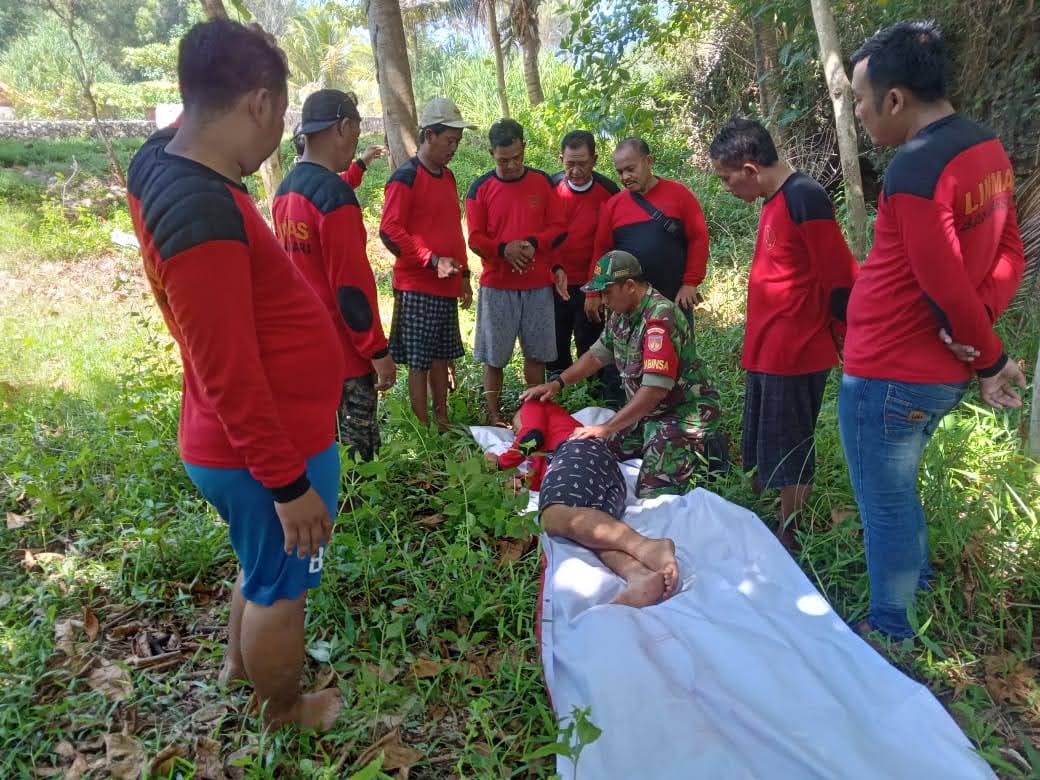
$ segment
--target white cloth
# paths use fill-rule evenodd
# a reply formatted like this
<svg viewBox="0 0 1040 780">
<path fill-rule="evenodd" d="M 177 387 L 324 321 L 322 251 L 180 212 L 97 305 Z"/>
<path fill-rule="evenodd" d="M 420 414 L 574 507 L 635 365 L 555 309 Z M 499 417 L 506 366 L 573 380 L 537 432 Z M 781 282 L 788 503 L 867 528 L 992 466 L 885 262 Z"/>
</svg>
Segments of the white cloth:
<svg viewBox="0 0 1040 780">
<path fill-rule="evenodd" d="M 542 535 L 546 567 L 542 601 L 542 658 L 548 690 L 558 718 L 567 718 L 574 708 L 591 707 L 589 718 L 603 733 L 579 755 L 581 780 L 745 780 L 875 779 L 954 780 L 995 777 L 930 691 L 897 671 L 847 627 L 756 515 L 705 490 L 639 501 L 631 497 L 639 461 L 623 464 L 630 491 L 625 521 L 645 535 L 675 540 L 684 588 L 670 600 L 641 610 L 609 604 L 624 585 L 591 552 L 571 542 Z M 484 451 L 503 452 L 512 440 L 508 430 L 477 426 L 470 429 Z M 574 415 L 585 425 L 609 420 L 609 410 L 589 408 Z M 570 760 L 559 756 L 556 769 L 565 780 L 575 777 Z"/>
</svg>

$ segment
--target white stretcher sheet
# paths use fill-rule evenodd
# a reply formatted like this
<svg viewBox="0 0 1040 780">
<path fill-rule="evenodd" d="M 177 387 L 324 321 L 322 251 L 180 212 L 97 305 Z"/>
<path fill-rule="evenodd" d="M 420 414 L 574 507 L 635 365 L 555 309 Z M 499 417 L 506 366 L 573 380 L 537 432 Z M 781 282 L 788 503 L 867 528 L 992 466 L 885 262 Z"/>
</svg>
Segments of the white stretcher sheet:
<svg viewBox="0 0 1040 780">
<path fill-rule="evenodd" d="M 640 610 L 609 604 L 624 584 L 589 551 L 569 541 L 541 535 L 546 567 L 542 592 L 542 658 L 548 690 L 557 716 L 564 719 L 576 708 L 591 707 L 590 718 L 603 734 L 580 754 L 577 776 L 584 780 L 808 780 L 818 778 L 849 780 L 954 780 L 995 777 L 950 716 L 928 690 L 896 670 L 848 628 L 756 515 L 702 488 L 681 496 L 636 501 L 631 493 L 640 461 L 629 461 L 621 465 L 630 489 L 625 521 L 648 537 L 671 537 L 677 545 L 683 590 L 666 602 Z M 511 431 L 476 425 L 470 430 L 484 451 L 502 452 L 511 443 Z M 574 416 L 585 424 L 605 422 L 612 412 L 588 407 Z M 559 756 L 557 770 L 565 780 L 576 778 L 570 759 Z M 537 493 L 531 494 L 531 509 L 537 507 Z"/>
</svg>

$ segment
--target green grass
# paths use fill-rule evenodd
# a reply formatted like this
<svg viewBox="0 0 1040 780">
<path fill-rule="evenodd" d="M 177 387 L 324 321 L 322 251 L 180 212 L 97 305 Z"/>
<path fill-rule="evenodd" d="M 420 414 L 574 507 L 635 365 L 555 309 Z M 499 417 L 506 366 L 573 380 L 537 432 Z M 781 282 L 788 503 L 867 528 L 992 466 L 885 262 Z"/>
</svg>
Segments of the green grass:
<svg viewBox="0 0 1040 780">
<path fill-rule="evenodd" d="M 422 755 L 411 777 L 548 777 L 552 758 L 527 758 L 556 740 L 556 724 L 546 701 L 534 637 L 538 558 L 535 551 L 512 563 L 501 563 L 497 542 L 531 529 L 464 431 L 439 436 L 418 428 L 407 414 L 403 380 L 384 403 L 383 449 L 377 462 L 344 469 L 344 504 L 320 590 L 313 594 L 309 613 L 307 682 L 334 679 L 348 700 L 348 713 L 330 735 L 264 734 L 245 712 L 246 693 L 222 694 L 215 685 L 234 563 L 224 525 L 190 485 L 177 459 L 176 432 L 180 388 L 177 358 L 142 281 L 134 255 L 77 248 L 109 224 L 99 221 L 82 236 L 22 204 L 0 205 L 0 517 L 10 511 L 30 519 L 24 527 L 0 531 L 0 777 L 26 777 L 33 767 L 57 765 L 54 750 L 65 739 L 92 761 L 104 756 L 99 737 L 127 729 L 151 756 L 169 745 L 180 745 L 190 767 L 198 737 L 215 738 L 225 761 L 235 753 L 249 777 L 342 777 L 391 724 Z M 1040 730 L 1033 613 L 1040 605 L 1040 555 L 1037 519 L 1040 491 L 1035 465 L 1020 454 L 1018 428 L 1023 415 L 984 409 L 973 392 L 939 429 L 924 461 L 922 487 L 936 563 L 936 588 L 917 605 L 922 640 L 889 649 L 894 661 L 941 696 L 985 758 L 1005 777 L 1029 776 L 1008 748 L 1038 769 L 1031 742 Z M 738 442 L 743 383 L 739 366 L 744 290 L 756 212 L 680 168 L 701 195 L 715 237 L 705 305 L 698 315 L 698 345 L 722 392 L 726 430 Z M 818 424 L 818 477 L 800 564 L 842 616 L 853 621 L 865 613 L 867 585 L 857 519 L 842 512 L 854 506 L 837 434 L 834 377 Z M 131 671 L 132 695 L 114 703 L 87 685 L 90 658 L 121 662 L 132 654 L 130 643 L 107 632 L 134 619 L 155 636 L 178 632 L 186 659 L 168 671 Z M 461 387 L 450 399 L 455 423 L 478 422 L 479 368 L 468 358 L 459 363 Z M 94 642 L 77 632 L 73 663 L 55 649 L 55 627 L 86 609 L 97 616 L 103 630 Z M 1000 324 L 1010 354 L 1035 355 L 1038 321 L 1015 315 Z M 747 480 L 735 473 L 715 486 L 720 493 L 768 518 L 776 512 L 773 496 L 753 497 Z M 488 164 L 485 150 L 467 143 L 454 165 L 462 189 Z M 377 162 L 360 193 L 370 218 L 386 172 Z M 563 400 L 573 409 L 587 404 L 581 387 L 568 389 Z M 521 377 L 509 371 L 505 397 L 515 400 Z M 27 569 L 24 550 L 54 552 Z M 472 344 L 473 311 L 463 314 L 463 336 Z M 381 298 L 387 301 L 387 277 L 381 272 Z"/>
</svg>

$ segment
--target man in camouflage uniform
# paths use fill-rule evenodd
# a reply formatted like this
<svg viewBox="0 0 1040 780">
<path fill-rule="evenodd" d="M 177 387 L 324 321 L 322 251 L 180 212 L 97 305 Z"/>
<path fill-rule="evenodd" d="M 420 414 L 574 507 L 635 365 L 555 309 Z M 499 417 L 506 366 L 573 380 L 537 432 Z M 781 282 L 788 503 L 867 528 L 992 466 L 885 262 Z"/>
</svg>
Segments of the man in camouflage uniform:
<svg viewBox="0 0 1040 780">
<path fill-rule="evenodd" d="M 710 385 L 696 352 L 694 336 L 689 321 L 676 306 L 645 282 L 639 261 L 628 252 L 614 250 L 601 257 L 585 291 L 601 293 L 611 315 L 599 340 L 572 366 L 548 383 L 531 388 L 520 399 L 550 399 L 566 385 L 576 383 L 596 373 L 600 368 L 613 360 L 619 371 L 628 402 L 607 424 L 578 428 L 572 438 L 604 438 L 619 459 L 642 457 L 643 461 L 636 488 L 639 498 L 687 491 L 697 473 L 725 467 L 725 447 L 719 431 L 719 395 Z"/>
</svg>

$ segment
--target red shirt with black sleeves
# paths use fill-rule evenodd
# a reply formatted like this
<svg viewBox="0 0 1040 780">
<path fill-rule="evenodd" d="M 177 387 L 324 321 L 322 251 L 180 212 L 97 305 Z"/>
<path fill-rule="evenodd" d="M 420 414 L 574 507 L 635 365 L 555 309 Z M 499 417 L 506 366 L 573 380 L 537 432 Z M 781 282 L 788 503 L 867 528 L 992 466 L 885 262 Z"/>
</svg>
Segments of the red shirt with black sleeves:
<svg viewBox="0 0 1040 780">
<path fill-rule="evenodd" d="M 452 172 L 446 167 L 439 173 L 434 173 L 424 166 L 418 157 L 413 157 L 395 170 L 386 185 L 380 232 L 380 237 L 386 247 L 396 258 L 393 275 L 394 289 L 419 292 L 445 297 L 461 297 L 463 284 L 462 272 L 446 278 L 437 278 L 436 257 L 454 258 L 465 272 L 468 268 L 467 251 L 461 225 L 461 213 L 456 182 Z"/>
<path fill-rule="evenodd" d="M 589 188 L 582 190 L 576 190 L 572 188 L 564 172 L 559 172 L 552 177 L 567 233 L 566 239 L 561 243 L 556 252 L 556 262 L 564 268 L 568 278 L 568 285 L 584 285 L 589 279 L 590 267 L 594 266 L 599 256 L 595 256 L 595 236 L 602 207 L 611 197 L 619 192 L 619 187 L 611 180 L 594 171 Z"/>
<path fill-rule="evenodd" d="M 363 160 L 359 158 L 352 162 L 346 171 L 340 174 L 340 178 L 348 184 L 352 189 L 356 190 L 361 184 L 367 167 Z"/>
<path fill-rule="evenodd" d="M 989 377 L 1000 371 L 1007 359 L 992 325 L 1013 297 L 1024 271 L 1024 254 L 1014 206 L 1014 172 L 1000 141 L 987 129 L 955 113 L 928 125 L 900 149 L 887 168 L 875 226 L 875 241 L 852 292 L 848 307 L 848 330 L 844 351 L 845 373 L 860 377 L 923 383 L 949 383 L 969 380 L 973 372 Z M 955 342 L 973 346 L 982 353 L 970 364 L 958 360 L 936 335 L 944 327 Z"/>
<path fill-rule="evenodd" d="M 483 264 L 480 285 L 489 287 L 518 290 L 547 287 L 553 284 L 553 252 L 568 235 L 556 200 L 555 189 L 548 175 L 538 169 L 526 168 L 517 180 L 506 181 L 498 177 L 495 171 L 488 172 L 473 183 L 466 197 L 466 214 L 469 233 L 468 246 L 482 258 Z M 514 240 L 529 240 L 535 247 L 534 264 L 520 274 L 510 266 L 503 254 L 505 245 Z"/>
<path fill-rule="evenodd" d="M 343 374 L 337 335 L 321 301 L 292 263 L 257 210 L 245 187 L 198 163 L 163 151 L 176 131 L 171 128 L 155 133 L 135 155 L 128 170 L 128 200 L 147 276 L 169 330 L 180 348 L 184 374 L 179 436 L 181 456 L 188 463 L 204 467 L 245 468 L 281 501 L 291 500 L 306 491 L 305 460 L 332 445 Z"/>
<path fill-rule="evenodd" d="M 631 192 L 625 190 L 612 197 L 602 209 L 596 235 L 593 255 L 588 272 L 591 277 L 597 259 L 612 249 L 628 251 L 640 261 L 645 277 L 655 289 L 670 300 L 674 300 L 681 286 L 701 284 L 705 277 L 709 246 L 709 236 L 703 212 L 695 195 L 681 182 L 661 178 L 643 197 L 666 217 L 681 223 L 682 231 L 670 234 L 637 203 Z"/>
<path fill-rule="evenodd" d="M 562 407 L 549 401 L 526 401 L 520 408 L 521 427 L 509 449 L 500 455 L 498 460 L 499 468 L 504 469 L 516 468 L 526 460 L 531 459 L 531 470 L 528 475 L 530 482 L 530 489 L 535 491 L 539 490 L 547 465 L 544 455 L 553 451 L 561 444 L 569 439 L 574 430 L 582 425 Z"/>
<path fill-rule="evenodd" d="M 339 176 L 321 165 L 301 161 L 287 175 L 278 189 L 272 208 L 276 232 L 289 256 L 323 302 L 339 333 L 345 366 L 344 379 L 372 374 L 371 360 L 387 355 L 387 344 L 379 314 L 375 280 L 366 252 L 367 236 L 358 202 L 354 192 Z"/>
<path fill-rule="evenodd" d="M 842 330 L 848 298 L 859 269 L 835 218 L 832 204 L 824 188 L 804 173 L 794 172 L 763 205 L 749 279 L 742 365 L 745 370 L 782 375 L 800 375 L 825 370 L 838 364 L 838 355 L 834 339 Z"/>
</svg>

